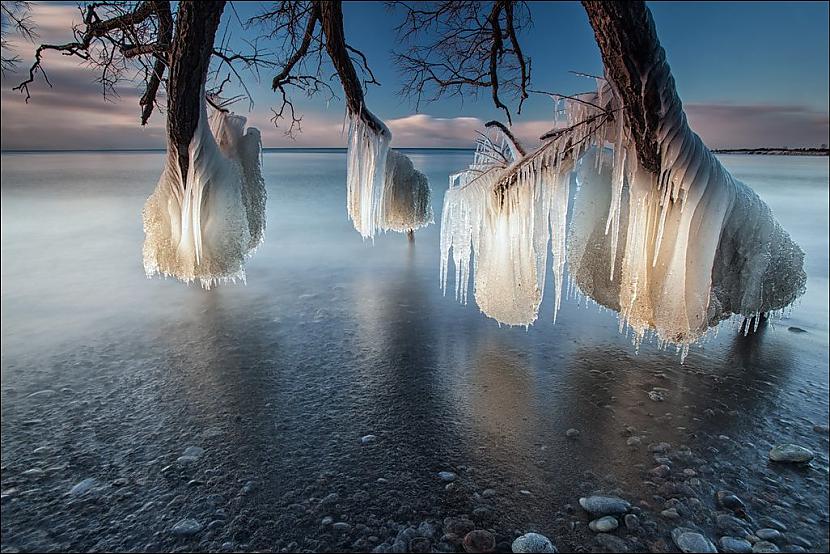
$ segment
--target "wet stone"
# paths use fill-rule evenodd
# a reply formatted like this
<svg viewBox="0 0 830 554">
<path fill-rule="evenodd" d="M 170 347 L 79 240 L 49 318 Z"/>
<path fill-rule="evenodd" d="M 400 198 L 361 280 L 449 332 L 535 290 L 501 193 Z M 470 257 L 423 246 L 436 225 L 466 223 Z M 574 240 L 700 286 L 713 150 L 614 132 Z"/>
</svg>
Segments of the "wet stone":
<svg viewBox="0 0 830 554">
<path fill-rule="evenodd" d="M 801 446 L 793 444 L 784 444 L 776 446 L 769 451 L 769 458 L 771 461 L 785 463 L 805 463 L 811 461 L 815 454 L 810 450 Z"/>
<path fill-rule="evenodd" d="M 464 537 L 463 546 L 465 551 L 471 553 L 483 553 L 494 552 L 496 544 L 494 535 L 486 530 L 473 530 Z"/>
<path fill-rule="evenodd" d="M 776 553 L 781 551 L 774 543 L 767 541 L 762 540 L 755 543 L 752 548 L 752 553 Z"/>
<path fill-rule="evenodd" d="M 190 518 L 185 518 L 176 523 L 171 529 L 171 533 L 175 536 L 182 537 L 187 537 L 195 535 L 202 530 L 202 525 L 194 519 Z"/>
<path fill-rule="evenodd" d="M 589 529 L 594 532 L 603 533 L 609 532 L 617 529 L 619 524 L 616 518 L 612 516 L 604 516 L 604 517 L 594 520 L 589 523 Z"/>
<path fill-rule="evenodd" d="M 515 539 L 511 546 L 512 553 L 554 553 L 558 552 L 556 548 L 550 540 L 543 535 L 536 533 L 527 533 Z"/>
<path fill-rule="evenodd" d="M 611 534 L 605 533 L 600 533 L 595 536 L 595 540 L 601 547 L 604 551 L 608 552 L 623 553 L 628 552 L 631 550 L 626 542 L 621 538 Z"/>
<path fill-rule="evenodd" d="M 80 496 L 90 491 L 97 483 L 96 479 L 92 478 L 86 478 L 75 485 L 71 488 L 68 494 L 74 496 Z"/>
<path fill-rule="evenodd" d="M 714 544 L 701 534 L 693 529 L 679 527 L 672 530 L 671 536 L 674 543 L 683 553 L 716 553 L 717 549 Z"/>
<path fill-rule="evenodd" d="M 722 552 L 729 553 L 746 554 L 752 552 L 752 544 L 746 540 L 734 537 L 724 536 L 719 541 Z"/>
<path fill-rule="evenodd" d="M 636 530 L 640 528 L 640 522 L 638 517 L 634 514 L 626 514 L 624 518 L 624 523 L 627 529 L 632 531 Z"/>
<path fill-rule="evenodd" d="M 718 491 L 716 494 L 716 498 L 719 505 L 723 507 L 735 511 L 742 510 L 746 507 L 742 500 L 733 493 L 729 491 Z"/>
<path fill-rule="evenodd" d="M 781 538 L 782 536 L 781 532 L 775 529 L 769 528 L 763 528 L 757 530 L 754 534 L 760 539 L 766 541 L 775 541 Z"/>
<path fill-rule="evenodd" d="M 593 515 L 603 516 L 604 515 L 614 515 L 626 513 L 631 507 L 628 502 L 618 497 L 594 495 L 596 496 L 583 497 L 578 500 L 580 505 L 586 511 Z"/>
</svg>

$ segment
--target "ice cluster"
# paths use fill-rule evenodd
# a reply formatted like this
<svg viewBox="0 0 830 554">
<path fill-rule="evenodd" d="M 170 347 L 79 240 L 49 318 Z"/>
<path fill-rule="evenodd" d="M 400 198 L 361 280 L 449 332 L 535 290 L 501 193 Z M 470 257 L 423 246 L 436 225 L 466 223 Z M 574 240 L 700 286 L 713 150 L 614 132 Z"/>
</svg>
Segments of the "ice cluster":
<svg viewBox="0 0 830 554">
<path fill-rule="evenodd" d="M 629 329 L 637 343 L 649 332 L 662 344 L 676 344 L 683 352 L 710 328 L 734 313 L 748 317 L 785 308 L 804 292 L 803 252 L 775 220 L 768 206 L 748 187 L 731 176 L 688 125 L 679 102 L 667 103 L 659 126 L 660 174 L 649 172 L 638 163 L 635 145 L 622 116 L 621 103 L 606 80 L 599 78 L 597 92 L 558 100 L 566 119 L 541 148 L 526 156 L 519 156 L 507 140 L 498 147 L 493 139 L 480 139 L 473 163 L 462 173 L 452 176 L 445 198 L 441 234 L 441 283 L 446 291 L 450 254 L 455 262 L 455 294 L 464 302 L 472 273 L 476 303 L 485 314 L 504 324 L 529 325 L 536 319 L 545 285 L 548 249 L 551 253 L 555 293 L 554 318 L 559 307 L 566 261 L 571 284 L 598 303 L 619 312 L 621 330 Z M 576 174 L 575 197 L 570 185 L 572 172 Z"/>
<path fill-rule="evenodd" d="M 207 290 L 217 283 L 229 280 L 244 279 L 244 260 L 262 242 L 264 233 L 266 192 L 260 166 L 261 138 L 256 127 L 245 130 L 246 118 L 229 112 L 213 109 L 210 118 L 203 98 L 200 119 L 188 150 L 189 167 L 186 180 L 182 178 L 175 147 L 169 144 L 164 170 L 155 190 L 146 202 L 143 212 L 145 239 L 143 250 L 144 266 L 148 277 L 157 274 L 174 277 L 186 282 L 198 281 Z"/>
<path fill-rule="evenodd" d="M 349 114 L 349 126 L 347 164 L 347 210 L 356 230 L 365 238 L 374 238 L 378 231 L 390 230 L 400 232 L 415 230 L 431 223 L 433 219 L 430 188 L 426 177 L 415 169 L 410 159 L 403 153 L 390 149 L 392 134 L 382 121 L 364 109 L 363 115 Z M 373 122 L 373 126 L 368 125 L 366 119 Z"/>
</svg>

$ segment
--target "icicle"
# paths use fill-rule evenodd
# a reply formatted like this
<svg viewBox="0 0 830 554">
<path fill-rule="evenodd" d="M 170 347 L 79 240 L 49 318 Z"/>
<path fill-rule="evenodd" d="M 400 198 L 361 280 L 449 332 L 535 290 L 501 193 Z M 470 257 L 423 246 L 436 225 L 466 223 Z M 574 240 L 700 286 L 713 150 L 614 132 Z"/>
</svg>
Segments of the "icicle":
<svg viewBox="0 0 830 554">
<path fill-rule="evenodd" d="M 636 349 L 648 335 L 662 347 L 675 344 L 682 359 L 688 354 L 690 344 L 701 339 L 708 329 L 734 313 L 749 317 L 782 310 L 804 292 L 803 253 L 774 219 L 768 207 L 745 185 L 733 178 L 688 126 L 680 105 L 668 105 L 658 128 L 661 174 L 655 175 L 640 166 L 631 134 L 622 116 L 620 100 L 608 80 L 600 80 L 597 93 L 576 99 L 563 99 L 566 134 L 561 134 L 521 161 L 486 137 L 480 140 L 472 166 L 453 178 L 445 199 L 441 233 L 441 283 L 446 291 L 448 258 L 451 252 L 456 265 L 456 297 L 465 302 L 471 272 L 474 276 L 476 301 L 483 312 L 501 323 L 528 325 L 535 320 L 546 278 L 547 244 L 550 240 L 555 294 L 554 321 L 560 304 L 565 259 L 569 268 L 569 284 L 602 306 L 619 312 L 621 333 L 630 335 Z M 569 164 L 577 163 L 577 191 L 566 239 Z M 586 122 L 602 120 L 603 112 L 617 115 L 591 128 Z M 612 143 L 613 152 L 603 147 Z"/>
<path fill-rule="evenodd" d="M 384 123 L 364 108 L 363 115 L 349 113 L 349 136 L 347 160 L 347 210 L 355 228 L 364 239 L 373 238 L 378 231 L 390 230 L 404 232 L 420 228 L 433 222 L 430 190 L 426 177 L 415 169 L 408 157 L 400 152 L 390 150 L 391 133 Z M 367 124 L 363 117 L 369 118 L 380 131 L 375 130 Z"/>
<path fill-rule="evenodd" d="M 415 169 L 411 160 L 401 152 L 394 150 L 389 150 L 387 155 L 385 180 L 381 208 L 378 213 L 378 227 L 384 230 L 391 230 L 399 232 L 404 232 L 418 229 L 433 223 L 433 212 L 431 202 L 431 193 L 427 178 L 420 172 Z"/>
<path fill-rule="evenodd" d="M 379 132 L 371 128 L 359 114 L 350 114 L 349 137 L 347 160 L 347 211 L 356 229 L 364 239 L 374 237 L 377 229 L 377 212 L 382 196 L 385 177 L 385 167 L 391 134 L 386 126 L 364 108 L 363 112 L 380 128 Z"/>
<path fill-rule="evenodd" d="M 250 127 L 244 135 L 245 118 L 231 113 L 216 111 L 209 121 L 203 93 L 199 122 L 188 149 L 189 169 L 185 183 L 179 168 L 177 152 L 171 144 L 168 148 L 166 165 L 156 189 L 146 202 L 143 213 L 145 236 L 143 252 L 145 270 L 148 276 L 159 274 L 172 276 L 189 283 L 197 279 L 206 290 L 217 283 L 229 280 L 244 280 L 244 259 L 263 239 L 265 220 L 265 189 L 260 168 L 261 141 L 259 131 Z"/>
</svg>

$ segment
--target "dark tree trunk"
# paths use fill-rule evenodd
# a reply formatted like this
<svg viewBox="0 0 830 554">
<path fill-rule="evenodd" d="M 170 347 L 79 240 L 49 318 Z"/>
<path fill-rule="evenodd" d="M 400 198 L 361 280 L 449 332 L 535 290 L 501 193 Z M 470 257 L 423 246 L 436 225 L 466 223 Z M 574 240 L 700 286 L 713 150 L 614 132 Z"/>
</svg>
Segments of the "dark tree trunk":
<svg viewBox="0 0 830 554">
<path fill-rule="evenodd" d="M 343 87 L 349 113 L 359 114 L 366 124 L 377 132 L 381 131 L 380 127 L 373 117 L 368 116 L 365 112 L 364 96 L 361 83 L 350 57 L 346 44 L 343 26 L 342 1 L 338 0 L 315 0 L 323 31 L 326 37 L 326 50 L 339 76 Z"/>
<path fill-rule="evenodd" d="M 185 181 L 188 173 L 188 149 L 197 127 L 200 115 L 203 90 L 214 45 L 215 34 L 225 5 L 224 1 L 190 1 L 180 2 L 176 20 L 176 30 L 169 57 L 168 99 L 167 127 L 169 144 L 176 148 L 180 168 Z"/>
<path fill-rule="evenodd" d="M 605 1 L 591 0 L 582 2 L 587 13 L 603 58 L 607 76 L 625 105 L 625 116 L 632 133 L 639 161 L 644 168 L 654 173 L 660 173 L 660 152 L 657 132 L 661 119 L 683 109 L 676 92 L 673 78 L 663 49 L 660 45 L 652 17 L 643 1 Z"/>
</svg>

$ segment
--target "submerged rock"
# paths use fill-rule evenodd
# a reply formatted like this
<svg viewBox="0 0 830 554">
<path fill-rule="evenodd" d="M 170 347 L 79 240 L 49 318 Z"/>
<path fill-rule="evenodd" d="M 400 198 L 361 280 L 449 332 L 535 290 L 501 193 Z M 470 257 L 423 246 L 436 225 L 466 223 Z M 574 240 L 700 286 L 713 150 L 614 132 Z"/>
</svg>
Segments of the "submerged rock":
<svg viewBox="0 0 830 554">
<path fill-rule="evenodd" d="M 96 479 L 92 478 L 86 478 L 75 485 L 71 488 L 68 494 L 75 496 L 79 496 L 84 494 L 90 491 L 97 483 Z"/>
<path fill-rule="evenodd" d="M 630 503 L 618 497 L 593 495 L 595 496 L 584 497 L 579 499 L 579 503 L 582 508 L 593 515 L 603 516 L 608 515 L 624 514 L 631 508 Z"/>
<path fill-rule="evenodd" d="M 720 546 L 722 551 L 727 553 L 746 554 L 752 552 L 752 544 L 746 540 L 728 536 L 725 536 L 720 538 Z"/>
<path fill-rule="evenodd" d="M 171 533 L 176 536 L 183 537 L 187 537 L 192 536 L 198 533 L 202 530 L 202 525 L 194 519 L 190 518 L 185 518 L 176 523 L 171 529 Z"/>
<path fill-rule="evenodd" d="M 515 539 L 511 546 L 512 553 L 556 553 L 558 551 L 551 541 L 543 535 L 536 533 L 527 533 Z"/>
<path fill-rule="evenodd" d="M 719 551 L 712 542 L 700 533 L 692 529 L 680 527 L 673 529 L 671 536 L 676 546 L 684 553 L 715 553 Z"/>
<path fill-rule="evenodd" d="M 805 463 L 811 461 L 815 454 L 810 450 L 804 447 L 793 444 L 776 445 L 769 453 L 769 460 L 776 462 L 799 463 Z"/>
</svg>

